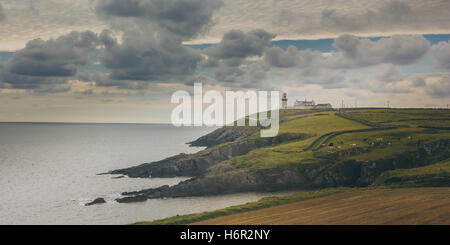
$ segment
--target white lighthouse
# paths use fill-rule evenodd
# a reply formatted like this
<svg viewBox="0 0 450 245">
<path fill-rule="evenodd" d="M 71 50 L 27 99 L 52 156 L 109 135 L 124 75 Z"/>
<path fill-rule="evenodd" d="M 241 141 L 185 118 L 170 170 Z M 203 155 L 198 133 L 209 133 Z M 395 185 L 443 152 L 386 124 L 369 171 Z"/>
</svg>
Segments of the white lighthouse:
<svg viewBox="0 0 450 245">
<path fill-rule="evenodd" d="M 287 109 L 287 101 L 288 101 L 287 97 L 287 93 L 283 93 L 282 102 L 282 109 Z"/>
</svg>

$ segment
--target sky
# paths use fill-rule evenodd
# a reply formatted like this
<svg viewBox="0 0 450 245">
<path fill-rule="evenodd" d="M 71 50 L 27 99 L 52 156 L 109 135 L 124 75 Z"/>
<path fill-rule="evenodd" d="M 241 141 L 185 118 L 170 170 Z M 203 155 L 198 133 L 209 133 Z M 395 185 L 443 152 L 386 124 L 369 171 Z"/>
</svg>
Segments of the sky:
<svg viewBox="0 0 450 245">
<path fill-rule="evenodd" d="M 276 90 L 288 93 L 289 105 L 297 99 L 312 99 L 319 103 L 330 103 L 337 108 L 343 101 L 346 107 L 363 106 L 421 107 L 446 108 L 450 102 L 450 2 L 446 0 L 333 0 L 115 0 L 0 0 L 0 121 L 29 122 L 103 122 L 126 123 L 168 123 L 175 104 L 170 103 L 173 92 L 180 90 L 192 91 L 194 82 L 201 81 L 205 90 Z"/>
</svg>

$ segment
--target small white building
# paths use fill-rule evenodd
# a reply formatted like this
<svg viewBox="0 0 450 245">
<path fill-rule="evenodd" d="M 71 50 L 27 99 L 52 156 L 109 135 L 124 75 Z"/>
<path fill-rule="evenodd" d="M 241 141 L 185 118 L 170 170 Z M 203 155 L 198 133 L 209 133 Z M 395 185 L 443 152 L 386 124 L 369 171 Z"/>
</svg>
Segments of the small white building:
<svg viewBox="0 0 450 245">
<path fill-rule="evenodd" d="M 316 105 L 314 101 L 315 100 L 309 101 L 307 101 L 306 99 L 303 101 L 296 100 L 294 104 L 294 109 L 314 109 Z"/>
<path fill-rule="evenodd" d="M 305 99 L 306 100 L 297 100 L 295 101 L 293 106 L 292 109 L 331 109 L 333 108 L 331 104 L 330 103 L 326 103 L 316 104 L 314 100 L 309 101 Z M 288 101 L 286 92 L 285 94 L 284 92 L 282 99 L 282 107 L 283 109 L 287 108 L 287 101 Z"/>
</svg>

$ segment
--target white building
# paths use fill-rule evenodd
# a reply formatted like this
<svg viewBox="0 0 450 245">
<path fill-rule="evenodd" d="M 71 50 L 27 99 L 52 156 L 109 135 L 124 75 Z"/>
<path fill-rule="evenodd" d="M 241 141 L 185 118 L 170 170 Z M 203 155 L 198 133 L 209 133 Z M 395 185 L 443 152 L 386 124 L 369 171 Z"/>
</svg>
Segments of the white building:
<svg viewBox="0 0 450 245">
<path fill-rule="evenodd" d="M 326 103 L 316 104 L 314 100 L 309 101 L 305 99 L 304 101 L 296 100 L 292 109 L 332 109 L 332 105 L 330 103 Z M 282 100 L 283 104 L 283 108 L 287 107 L 287 96 L 284 96 L 287 94 L 283 94 L 283 98 Z M 286 104 L 284 103 L 285 101 L 286 103 Z"/>
<path fill-rule="evenodd" d="M 314 101 L 315 100 L 309 101 L 307 101 L 306 99 L 303 101 L 296 100 L 294 104 L 294 109 L 314 109 L 316 105 Z"/>
</svg>

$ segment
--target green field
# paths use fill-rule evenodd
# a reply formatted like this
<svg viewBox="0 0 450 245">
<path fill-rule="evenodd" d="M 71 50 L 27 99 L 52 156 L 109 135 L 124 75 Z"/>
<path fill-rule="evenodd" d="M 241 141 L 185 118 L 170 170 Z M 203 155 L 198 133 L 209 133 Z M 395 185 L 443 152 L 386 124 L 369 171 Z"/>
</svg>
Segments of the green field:
<svg viewBox="0 0 450 245">
<path fill-rule="evenodd" d="M 287 133 L 307 133 L 315 136 L 300 141 L 290 142 L 274 146 L 257 149 L 245 155 L 236 157 L 230 160 L 233 165 L 242 168 L 269 168 L 293 164 L 318 163 L 342 152 L 354 149 L 365 149 L 359 154 L 355 154 L 344 159 L 369 160 L 374 160 L 379 158 L 393 155 L 397 153 L 417 150 L 418 146 L 433 142 L 438 139 L 450 139 L 450 130 L 444 129 L 431 129 L 418 126 L 450 127 L 450 113 L 445 110 L 379 110 L 359 110 L 344 112 L 353 117 L 386 126 L 396 125 L 398 128 L 379 131 L 347 133 L 336 136 L 324 142 L 319 140 L 312 149 L 303 150 L 320 137 L 332 132 L 366 129 L 371 127 L 358 122 L 340 117 L 333 111 L 294 115 L 296 111 L 288 110 L 281 114 L 280 134 Z M 397 120 L 406 120 L 394 123 Z"/>
</svg>

